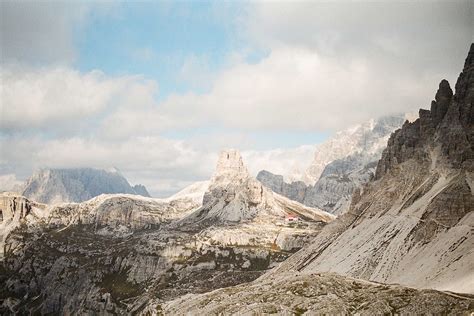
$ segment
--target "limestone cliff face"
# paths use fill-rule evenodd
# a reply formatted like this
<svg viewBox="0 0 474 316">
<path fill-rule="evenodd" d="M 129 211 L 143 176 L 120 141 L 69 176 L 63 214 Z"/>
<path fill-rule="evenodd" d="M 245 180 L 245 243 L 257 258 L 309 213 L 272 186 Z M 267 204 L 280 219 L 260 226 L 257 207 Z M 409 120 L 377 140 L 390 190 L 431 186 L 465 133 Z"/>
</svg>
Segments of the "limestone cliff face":
<svg viewBox="0 0 474 316">
<path fill-rule="evenodd" d="M 286 214 L 293 212 L 286 206 L 287 202 L 283 200 L 265 187 L 258 181 L 254 178 L 250 176 L 238 151 L 232 149 L 221 152 L 215 171 L 203 200 L 203 206 L 198 210 L 184 219 L 183 222 L 188 223 L 194 223 L 239 222 L 252 220 L 258 216 L 271 218 L 276 217 L 284 218 Z M 318 218 L 324 221 L 332 220 L 329 214 L 306 208 L 309 215 L 312 211 L 314 213 L 308 217 L 312 219 Z M 299 205 L 298 210 L 305 212 L 305 206 Z"/>
<path fill-rule="evenodd" d="M 277 175 L 265 170 L 261 170 L 257 176 L 257 180 L 261 182 L 266 187 L 271 189 L 274 193 L 280 194 L 292 200 L 302 203 L 304 203 L 306 192 L 310 186 L 306 185 L 303 181 L 297 181 L 290 183 L 285 182 L 283 175 Z"/>
<path fill-rule="evenodd" d="M 339 132 L 332 138 L 322 144 L 317 146 L 313 161 L 306 172 L 306 178 L 305 182 L 312 185 L 316 183 L 329 163 L 351 156 L 358 155 L 365 160 L 365 164 L 375 161 L 379 159 L 382 151 L 385 147 L 390 134 L 401 126 L 405 120 L 406 115 L 401 114 L 399 115 L 392 115 L 370 120 L 361 124 Z"/>
<path fill-rule="evenodd" d="M 456 92 L 454 96 L 449 84 L 446 80 L 442 80 L 434 100 L 432 101 L 430 110 L 420 110 L 419 119 L 412 123 L 406 122 L 403 127 L 392 135 L 377 167 L 376 178 L 379 179 L 392 168 L 410 159 L 415 159 L 420 162 L 432 161 L 432 152 L 438 149 L 441 160 L 436 162 L 455 169 L 464 168 L 472 171 L 474 156 L 474 132 L 472 127 L 474 120 L 474 43 L 465 62 L 464 68 L 456 83 Z"/>
<path fill-rule="evenodd" d="M 26 215 L 25 225 L 19 225 L 3 234 L 6 252 L 0 275 L 0 283 L 5 284 L 0 293 L 0 314 L 58 313 L 85 314 L 136 314 L 151 299 L 165 300 L 189 293 L 206 291 L 253 280 L 309 242 L 333 216 L 316 209 L 310 208 L 272 193 L 249 175 L 238 152 L 232 150 L 221 153 L 212 181 L 197 183 L 166 199 L 156 199 L 127 194 L 104 194 L 80 203 L 67 203 L 46 206 L 44 219 L 36 225 L 29 225 L 27 219 L 32 215 Z M 300 220 L 294 223 L 284 222 L 287 214 L 298 215 Z M 14 209 L 29 211 L 18 203 Z M 12 218 L 9 210 L 6 216 Z"/>
<path fill-rule="evenodd" d="M 28 200 L 22 196 L 5 194 L 5 193 L 0 196 L 0 216 L 1 222 L 7 221 L 20 220 L 26 218 L 26 216 L 30 214 L 32 206 Z"/>
<path fill-rule="evenodd" d="M 26 198 L 15 193 L 9 193 L 8 192 L 0 194 L 0 259 L 2 258 L 5 250 L 4 247 L 5 240 L 10 232 L 21 225 L 29 223 L 34 224 L 47 214 L 45 211 L 46 206 L 29 200 Z"/>
<path fill-rule="evenodd" d="M 110 194 L 119 193 L 143 195 L 150 197 L 145 187 L 141 185 L 132 187 L 124 177 L 116 170 L 111 171 L 88 168 L 77 168 L 75 169 L 43 169 L 36 172 L 27 182 L 22 194 L 31 199 L 42 203 L 53 204 L 69 202 L 80 202 L 88 200 L 101 194 Z"/>
<path fill-rule="evenodd" d="M 371 180 L 375 171 L 376 162 L 367 162 L 368 159 L 359 154 L 355 154 L 332 162 L 326 166 L 319 180 L 312 187 L 308 188 L 303 203 L 309 206 L 318 207 L 326 211 L 336 215 L 342 214 L 349 209 L 351 198 L 354 191 Z"/>
<path fill-rule="evenodd" d="M 403 127 L 392 135 L 377 167 L 375 179 L 361 190 L 356 191 L 349 211 L 324 228 L 312 245 L 296 254 L 280 267 L 280 271 L 297 270 L 304 273 L 321 272 L 332 272 L 379 282 L 404 284 L 410 286 L 474 293 L 472 273 L 474 269 L 474 254 L 471 249 L 474 242 L 474 180 L 473 133 L 474 45 L 472 45 L 462 73 L 459 77 L 454 95 L 445 79 L 441 82 L 430 110 L 420 110 L 420 117 L 413 123 L 406 122 Z"/>
</svg>

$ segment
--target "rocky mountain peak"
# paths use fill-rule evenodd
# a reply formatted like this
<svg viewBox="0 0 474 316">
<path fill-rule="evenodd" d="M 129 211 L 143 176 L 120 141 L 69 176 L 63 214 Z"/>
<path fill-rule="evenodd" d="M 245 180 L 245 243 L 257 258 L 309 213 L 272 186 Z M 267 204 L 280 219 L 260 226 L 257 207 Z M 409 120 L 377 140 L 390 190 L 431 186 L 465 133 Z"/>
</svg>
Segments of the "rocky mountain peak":
<svg viewBox="0 0 474 316">
<path fill-rule="evenodd" d="M 453 96 L 453 92 L 448 81 L 444 79 L 439 83 L 439 88 L 435 96 L 435 100 L 432 101 L 431 106 L 431 114 L 433 122 L 436 126 L 442 119 L 446 113 Z"/>
<path fill-rule="evenodd" d="M 456 94 L 455 98 L 458 102 L 462 100 L 467 99 L 472 101 L 474 98 L 474 42 L 471 47 L 465 62 L 463 70 L 459 76 L 456 85 Z"/>
<path fill-rule="evenodd" d="M 471 45 L 470 51 L 466 60 L 464 68 L 456 83 L 456 91 L 454 95 L 446 79 L 441 81 L 430 110 L 419 109 L 419 118 L 411 123 L 407 121 L 402 128 L 392 134 L 378 164 L 376 174 L 376 179 L 380 179 L 389 170 L 395 166 L 408 160 L 413 159 L 424 162 L 434 161 L 448 165 L 454 168 L 460 168 L 465 167 L 470 170 L 474 167 L 474 131 L 472 127 L 474 122 L 474 45 Z M 436 148 L 440 149 L 441 159 L 433 156 L 433 152 Z"/>
<path fill-rule="evenodd" d="M 244 165 L 243 160 L 239 151 L 234 149 L 227 149 L 229 150 L 224 150 L 220 153 L 215 172 L 213 178 L 213 182 L 228 182 L 240 179 L 245 179 L 249 177 L 248 169 Z"/>
<path fill-rule="evenodd" d="M 42 203 L 53 204 L 68 202 L 80 202 L 88 200 L 101 194 L 112 194 L 116 193 L 135 194 L 149 196 L 148 192 L 144 186 L 140 185 L 132 187 L 125 177 L 116 169 L 112 171 L 92 168 L 69 168 L 64 169 L 42 169 L 38 171 L 28 180 L 22 193 L 26 197 Z"/>
</svg>

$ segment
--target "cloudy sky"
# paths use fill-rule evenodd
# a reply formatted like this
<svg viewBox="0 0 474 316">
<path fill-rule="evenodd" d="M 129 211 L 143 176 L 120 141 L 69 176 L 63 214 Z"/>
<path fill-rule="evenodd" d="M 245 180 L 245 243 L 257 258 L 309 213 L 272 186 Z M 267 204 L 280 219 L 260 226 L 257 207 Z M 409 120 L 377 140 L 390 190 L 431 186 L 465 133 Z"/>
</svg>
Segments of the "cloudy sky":
<svg viewBox="0 0 474 316">
<path fill-rule="evenodd" d="M 474 39 L 474 1 L 354 2 L 285 2 L 208 2 L 204 1 L 162 2 L 87 2 L 7 1 L 1 1 L 0 190 L 27 178 L 35 169 L 43 167 L 118 167 L 131 183 L 144 183 L 154 196 L 165 196 L 197 180 L 207 179 L 212 173 L 217 153 L 221 148 L 234 147 L 242 151 L 253 173 L 264 167 L 275 172 L 284 172 L 288 165 L 309 163 L 315 146 L 337 131 L 371 118 L 392 113 L 409 112 L 428 107 L 440 80 L 446 77 L 452 84 L 461 69 L 470 44 Z"/>
</svg>

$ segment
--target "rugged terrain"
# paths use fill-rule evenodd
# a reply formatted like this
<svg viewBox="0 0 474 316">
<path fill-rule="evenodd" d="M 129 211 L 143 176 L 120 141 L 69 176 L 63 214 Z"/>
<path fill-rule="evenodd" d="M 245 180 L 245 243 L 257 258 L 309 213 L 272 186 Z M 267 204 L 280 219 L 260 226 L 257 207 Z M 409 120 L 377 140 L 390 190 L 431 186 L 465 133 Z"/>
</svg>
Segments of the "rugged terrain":
<svg viewBox="0 0 474 316">
<path fill-rule="evenodd" d="M 312 242 L 273 270 L 250 283 L 201 295 L 187 296 L 168 303 L 163 306 L 151 305 L 148 310 L 153 313 L 162 308 L 167 315 L 185 312 L 213 314 L 226 313 L 248 314 L 278 312 L 284 314 L 302 314 L 306 312 L 375 314 L 386 313 L 401 313 L 468 314 L 474 312 L 474 188 L 474 44 L 472 44 L 464 68 L 457 81 L 455 95 L 446 80 L 441 82 L 430 110 L 420 110 L 420 118 L 411 123 L 407 121 L 401 129 L 392 134 L 377 166 L 375 179 L 354 194 L 349 211 L 327 225 Z M 454 294 L 449 291 L 465 294 Z"/>
<path fill-rule="evenodd" d="M 284 177 L 264 170 L 257 175 L 257 179 L 267 187 L 277 193 L 308 206 L 316 207 L 331 213 L 338 215 L 348 210 L 352 194 L 355 189 L 368 182 L 374 175 L 377 162 L 380 158 L 383 150 L 391 133 L 403 124 L 405 115 L 398 115 L 385 117 L 362 124 L 338 133 L 331 139 L 317 147 L 314 159 L 301 181 L 286 182 Z"/>
<path fill-rule="evenodd" d="M 48 204 L 71 202 L 80 202 L 88 200 L 101 194 L 112 194 L 116 193 L 133 194 L 149 197 L 150 196 L 146 188 L 142 185 L 131 186 L 125 177 L 116 169 L 106 170 L 87 168 L 75 168 L 73 169 L 41 169 L 34 173 L 27 181 L 23 189 L 21 194 L 26 197 L 35 201 Z"/>
<path fill-rule="evenodd" d="M 155 199 L 125 194 L 101 195 L 85 202 L 45 206 L 42 218 L 32 217 L 28 213 L 14 219 L 8 217 L 9 232 L 5 232 L 5 255 L 0 274 L 1 281 L 5 286 L 0 293 L 2 313 L 73 313 L 125 313 L 143 310 L 150 300 L 160 302 L 175 298 L 187 293 L 198 293 L 253 280 L 309 242 L 333 216 L 320 210 L 310 208 L 272 193 L 249 175 L 238 152 L 232 150 L 221 153 L 216 171 L 210 182 L 198 183 L 167 199 Z M 16 203 L 15 214 L 37 204 L 23 197 L 19 197 L 27 206 L 22 208 Z M 287 223 L 286 215 L 299 216 L 298 222 Z M 13 205 L 10 196 L 4 195 L 8 205 Z"/>
<path fill-rule="evenodd" d="M 327 227 L 308 248 L 302 251 L 281 266 L 280 270 L 293 270 L 311 272 L 331 272 L 386 283 L 399 283 L 404 285 L 469 293 L 474 293 L 474 195 L 474 126 L 474 45 L 473 45 L 456 85 L 455 96 L 446 80 L 442 80 L 430 110 L 420 110 L 420 118 L 412 123 L 406 122 L 403 127 L 392 135 L 377 167 L 375 180 L 354 195 L 350 210 Z"/>
<path fill-rule="evenodd" d="M 320 274 L 301 274 L 289 273 L 257 280 L 253 282 L 223 289 L 200 295 L 187 295 L 163 305 L 151 304 L 146 309 L 144 314 L 158 315 L 162 313 L 166 315 L 200 314 L 209 315 L 255 315 L 268 314 L 291 315 L 315 314 L 322 315 L 378 315 L 387 314 L 410 315 L 425 314 L 448 315 L 462 315 L 474 310 L 474 296 L 440 292 L 432 290 L 420 290 L 394 285 L 388 285 L 364 281 L 328 273 Z"/>
</svg>

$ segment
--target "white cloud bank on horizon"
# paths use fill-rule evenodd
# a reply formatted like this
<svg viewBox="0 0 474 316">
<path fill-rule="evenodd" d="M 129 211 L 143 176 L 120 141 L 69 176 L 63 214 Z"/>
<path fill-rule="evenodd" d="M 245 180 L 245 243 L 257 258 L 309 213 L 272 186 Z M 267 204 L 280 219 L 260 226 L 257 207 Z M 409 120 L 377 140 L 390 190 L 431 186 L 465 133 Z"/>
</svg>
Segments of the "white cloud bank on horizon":
<svg viewBox="0 0 474 316">
<path fill-rule="evenodd" d="M 252 63 L 236 58 L 233 64 L 218 73 L 201 73 L 206 67 L 183 65 L 183 74 L 198 81 L 208 78 L 208 92 L 200 94 L 191 92 L 172 95 L 158 102 L 159 82 L 139 75 L 111 76 L 100 71 L 80 72 L 67 63 L 75 58 L 75 49 L 69 41 L 72 34 L 70 23 L 84 20 L 82 11 L 69 22 L 62 17 L 52 25 L 43 25 L 37 30 L 50 36 L 45 43 L 53 43 L 56 37 L 59 46 L 55 54 L 48 56 L 43 43 L 32 42 L 28 50 L 46 53 L 39 60 L 60 60 L 62 64 L 31 65 L 27 63 L 31 56 L 23 56 L 25 62 L 1 63 L 0 173 L 7 184 L 26 178 L 33 169 L 40 167 L 119 167 L 132 183 L 144 183 L 154 195 L 170 194 L 194 181 L 208 178 L 212 173 L 219 149 L 223 146 L 240 148 L 250 169 L 254 174 L 262 168 L 279 174 L 306 164 L 311 154 L 307 146 L 290 149 L 263 150 L 238 134 L 241 130 L 258 135 L 262 131 L 282 131 L 333 132 L 370 118 L 393 113 L 410 112 L 429 105 L 440 80 L 446 78 L 453 80 L 461 69 L 469 44 L 469 10 L 462 11 L 464 2 L 456 2 L 454 6 L 437 4 L 429 8 L 416 3 L 413 11 L 406 5 L 391 6 L 391 11 L 382 13 L 375 7 L 349 5 L 333 11 L 333 4 L 309 3 L 252 3 L 247 16 L 239 18 L 236 22 L 251 46 L 260 46 L 269 54 Z M 2 30 L 30 36 L 21 26 L 25 22 L 9 19 L 2 20 Z M 212 132 L 173 139 L 161 136 L 186 130 L 196 130 L 214 127 Z M 15 57 L 15 51 L 25 51 L 24 42 L 18 42 L 11 33 L 4 41 L 12 41 L 6 57 Z M 49 23 L 49 11 L 37 10 L 42 22 Z M 65 30 L 52 31 L 59 27 Z"/>
</svg>

